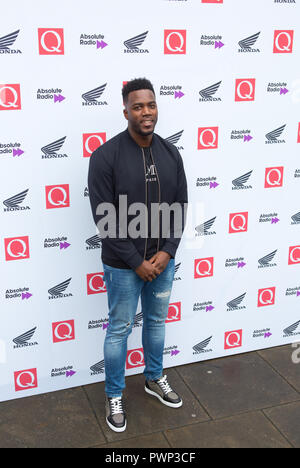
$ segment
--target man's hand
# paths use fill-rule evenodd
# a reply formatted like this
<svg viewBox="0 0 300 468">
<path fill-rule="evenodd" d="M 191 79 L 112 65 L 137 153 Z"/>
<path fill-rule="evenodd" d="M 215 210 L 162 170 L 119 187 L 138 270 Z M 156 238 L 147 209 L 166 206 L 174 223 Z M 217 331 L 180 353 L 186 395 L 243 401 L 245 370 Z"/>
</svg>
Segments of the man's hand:
<svg viewBox="0 0 300 468">
<path fill-rule="evenodd" d="M 167 253 L 163 251 L 160 251 L 156 253 L 149 261 L 159 272 L 159 274 L 163 272 L 167 266 L 171 257 L 170 254 Z"/>
<path fill-rule="evenodd" d="M 160 273 L 160 272 L 156 266 L 151 263 L 149 262 L 151 261 L 144 260 L 143 262 L 135 271 L 139 277 L 145 281 L 150 281 L 150 282 L 157 277 Z"/>
</svg>

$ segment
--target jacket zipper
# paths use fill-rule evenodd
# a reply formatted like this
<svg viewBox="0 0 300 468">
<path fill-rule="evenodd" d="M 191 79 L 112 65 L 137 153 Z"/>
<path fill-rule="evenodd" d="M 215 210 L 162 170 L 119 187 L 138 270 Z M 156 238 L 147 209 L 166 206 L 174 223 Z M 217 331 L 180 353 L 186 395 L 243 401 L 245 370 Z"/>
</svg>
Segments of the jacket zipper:
<svg viewBox="0 0 300 468">
<path fill-rule="evenodd" d="M 155 164 L 153 156 L 151 146 L 150 149 L 150 153 L 153 165 L 154 165 L 155 170 L 157 178 L 158 184 L 158 199 L 159 207 L 160 209 L 161 199 L 161 189 L 160 182 L 157 169 Z M 157 252 L 159 251 L 160 237 L 160 211 L 159 209 L 158 216 L 158 237 Z"/>
<path fill-rule="evenodd" d="M 146 165 L 145 156 L 143 148 L 141 148 L 143 157 L 144 167 L 145 186 L 145 199 L 146 207 L 148 207 L 148 196 L 146 174 Z M 146 258 L 147 247 L 148 239 L 148 233 L 147 231 L 147 236 L 145 242 L 144 257 L 144 261 Z M 147 220 L 147 228 L 148 226 L 148 218 Z"/>
</svg>

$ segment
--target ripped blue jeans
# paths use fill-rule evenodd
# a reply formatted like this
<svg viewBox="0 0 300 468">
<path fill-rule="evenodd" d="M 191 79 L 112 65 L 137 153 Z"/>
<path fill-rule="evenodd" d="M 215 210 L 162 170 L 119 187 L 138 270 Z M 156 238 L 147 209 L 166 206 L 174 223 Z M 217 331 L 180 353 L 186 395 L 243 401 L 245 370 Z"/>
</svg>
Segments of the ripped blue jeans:
<svg viewBox="0 0 300 468">
<path fill-rule="evenodd" d="M 174 276 L 174 259 L 170 259 L 166 268 L 153 282 L 144 282 L 133 270 L 119 269 L 104 265 L 105 281 L 108 295 L 109 317 L 109 323 L 104 344 L 104 355 L 106 379 L 105 384 L 105 390 L 108 397 L 120 397 L 125 386 L 125 369 L 127 354 L 127 340 L 133 328 L 139 297 L 141 297 L 143 320 L 142 341 L 144 353 L 144 361 L 145 365 L 144 374 L 147 380 L 154 380 L 162 377 L 163 367 L 163 354 L 165 338 L 165 323 L 168 313 L 169 302 Z M 142 353 L 138 353 L 129 360 L 129 364 L 135 364 L 132 359 L 137 360 L 137 364 L 143 362 Z"/>
</svg>

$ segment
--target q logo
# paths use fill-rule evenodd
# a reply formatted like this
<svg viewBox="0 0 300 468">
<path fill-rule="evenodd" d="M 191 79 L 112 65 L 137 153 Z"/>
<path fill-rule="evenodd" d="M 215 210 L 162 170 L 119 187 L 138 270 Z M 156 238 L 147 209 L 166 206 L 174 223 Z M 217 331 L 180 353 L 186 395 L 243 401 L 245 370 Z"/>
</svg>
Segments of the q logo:
<svg viewBox="0 0 300 468">
<path fill-rule="evenodd" d="M 10 238 L 4 239 L 5 247 L 5 253 L 6 261 L 9 261 L 26 259 L 30 258 L 29 245 L 29 239 L 28 235 L 23 237 Z"/>
<path fill-rule="evenodd" d="M 64 341 L 70 341 L 75 339 L 75 329 L 74 320 L 68 320 L 70 321 L 57 322 L 52 324 L 53 342 L 54 343 L 56 343 Z"/>
<path fill-rule="evenodd" d="M 39 52 L 40 55 L 64 55 L 64 30 L 61 28 L 38 28 Z"/>
<path fill-rule="evenodd" d="M 255 99 L 255 86 L 256 80 L 254 79 L 236 79 L 235 94 L 235 100 L 236 102 L 247 101 L 254 101 Z"/>
<path fill-rule="evenodd" d="M 107 291 L 106 286 L 104 282 L 104 272 L 99 272 L 101 273 L 87 274 L 87 294 L 90 295 L 102 293 L 106 293 Z"/>
<path fill-rule="evenodd" d="M 69 187 L 68 183 L 63 185 L 59 185 L 47 186 L 45 187 L 46 193 L 46 208 L 49 209 L 63 208 L 70 207 L 70 198 Z"/>
<path fill-rule="evenodd" d="M 288 264 L 291 265 L 296 264 L 300 264 L 300 245 L 298 246 L 294 246 L 289 248 L 289 260 Z"/>
<path fill-rule="evenodd" d="M 21 104 L 20 85 L 18 84 L 2 84 L 4 85 L 0 85 L 0 111 L 3 110 L 20 110 L 21 108 Z"/>
<path fill-rule="evenodd" d="M 237 348 L 242 346 L 242 341 L 243 329 L 239 330 L 228 332 L 225 333 L 225 343 L 224 348 L 225 350 L 230 349 Z"/>
<path fill-rule="evenodd" d="M 292 53 L 293 49 L 293 43 L 294 31 L 292 30 L 276 30 L 274 33 L 274 42 L 273 53 Z"/>
<path fill-rule="evenodd" d="M 28 369 L 30 370 L 26 370 L 15 372 L 14 373 L 15 389 L 16 393 L 18 391 L 22 391 L 31 389 L 39 387 L 38 386 L 37 373 L 37 369 Z"/>
<path fill-rule="evenodd" d="M 218 147 L 218 127 L 201 127 L 203 128 L 198 128 L 198 150 L 209 149 L 217 149 Z"/>
<path fill-rule="evenodd" d="M 194 265 L 194 278 L 197 279 L 197 278 L 212 277 L 214 272 L 214 259 L 215 258 L 211 257 L 210 258 L 196 259 Z"/>
<path fill-rule="evenodd" d="M 164 54 L 186 54 L 186 30 L 165 30 L 164 33 Z"/>
<path fill-rule="evenodd" d="M 274 287 L 270 287 L 272 288 L 268 288 L 260 289 L 258 292 L 258 307 L 263 307 L 273 305 L 275 304 L 275 296 L 276 288 Z"/>
<path fill-rule="evenodd" d="M 238 213 L 230 214 L 229 221 L 229 233 L 247 232 L 248 228 L 248 212 L 244 212 L 242 213 Z"/>
<path fill-rule="evenodd" d="M 265 188 L 283 187 L 283 179 L 284 167 L 274 167 L 272 168 L 266 168 L 265 175 Z"/>
<path fill-rule="evenodd" d="M 143 366 L 145 365 L 143 348 L 141 348 L 137 349 L 131 350 L 127 352 L 126 367 L 126 369 L 130 369 Z"/>
<path fill-rule="evenodd" d="M 106 142 L 106 133 L 89 133 L 87 134 L 83 134 L 83 157 L 90 157 L 95 150 Z"/>
<path fill-rule="evenodd" d="M 169 304 L 168 312 L 168 316 L 165 322 L 168 323 L 178 321 L 182 320 L 181 319 L 181 302 L 176 302 L 178 303 L 173 303 Z"/>
</svg>

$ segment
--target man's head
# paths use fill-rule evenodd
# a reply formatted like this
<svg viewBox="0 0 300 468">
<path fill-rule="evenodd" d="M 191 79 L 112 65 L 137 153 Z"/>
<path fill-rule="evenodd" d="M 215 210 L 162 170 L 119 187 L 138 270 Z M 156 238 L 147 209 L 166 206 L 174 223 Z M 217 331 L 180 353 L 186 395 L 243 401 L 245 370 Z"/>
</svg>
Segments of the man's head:
<svg viewBox="0 0 300 468">
<path fill-rule="evenodd" d="M 152 135 L 158 119 L 158 113 L 154 89 L 150 81 L 144 78 L 131 80 L 124 86 L 122 92 L 124 107 L 124 115 L 128 122 L 128 128 L 133 132 L 143 137 L 145 136 Z"/>
</svg>

